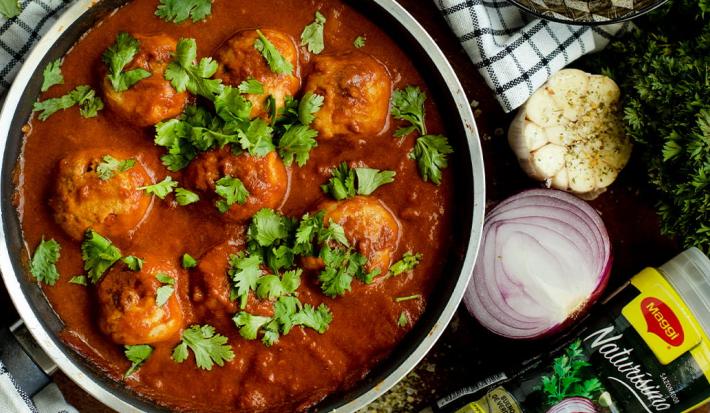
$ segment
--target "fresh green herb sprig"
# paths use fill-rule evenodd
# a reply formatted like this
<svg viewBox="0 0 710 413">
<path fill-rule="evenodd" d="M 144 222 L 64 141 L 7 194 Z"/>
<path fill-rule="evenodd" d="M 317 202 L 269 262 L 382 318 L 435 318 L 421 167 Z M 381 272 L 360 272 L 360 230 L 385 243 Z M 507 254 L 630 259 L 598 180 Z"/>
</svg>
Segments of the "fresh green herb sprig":
<svg viewBox="0 0 710 413">
<path fill-rule="evenodd" d="M 241 205 L 245 203 L 250 194 L 249 192 L 242 182 L 242 181 L 236 178 L 226 175 L 215 182 L 216 187 L 215 190 L 216 194 L 221 197 L 215 202 L 219 212 L 224 213 L 230 209 L 232 205 L 237 204 Z"/>
<path fill-rule="evenodd" d="M 82 258 L 84 262 L 84 270 L 87 271 L 87 275 L 93 284 L 96 284 L 107 270 L 116 262 L 123 257 L 119 248 L 114 245 L 111 241 L 90 228 L 86 231 L 84 240 L 81 246 Z"/>
<path fill-rule="evenodd" d="M 173 192 L 174 188 L 178 187 L 178 182 L 174 181 L 171 176 L 166 176 L 162 181 L 155 184 L 140 187 L 137 189 L 145 191 L 145 193 L 150 195 L 154 195 L 163 200 L 168 194 Z"/>
<path fill-rule="evenodd" d="M 166 304 L 170 297 L 174 294 L 175 288 L 175 279 L 172 277 L 164 273 L 158 273 L 155 277 L 162 285 L 157 288 L 155 302 L 158 307 L 161 307 Z"/>
<path fill-rule="evenodd" d="M 60 256 L 61 245 L 53 239 L 45 240 L 44 236 L 35 250 L 30 263 L 30 272 L 37 280 L 51 286 L 55 285 L 60 276 L 56 264 Z"/>
<path fill-rule="evenodd" d="M 259 30 L 257 30 L 258 37 L 255 41 L 254 46 L 262 55 L 271 69 L 271 71 L 277 74 L 284 74 L 291 75 L 293 71 L 293 65 L 288 61 L 265 35 Z"/>
<path fill-rule="evenodd" d="M 411 254 L 413 253 L 407 250 L 401 259 L 390 266 L 389 271 L 390 275 L 396 276 L 404 272 L 413 270 L 420 262 L 423 257 L 421 253 Z"/>
<path fill-rule="evenodd" d="M 104 155 L 100 163 L 96 168 L 96 172 L 98 176 L 101 180 L 108 180 L 112 178 L 116 172 L 121 173 L 126 171 L 135 166 L 136 161 L 133 159 L 119 160 L 115 158 L 110 155 Z"/>
<path fill-rule="evenodd" d="M 108 72 L 106 76 L 112 88 L 117 92 L 122 92 L 127 90 L 141 80 L 151 76 L 150 72 L 142 68 L 137 68 L 124 72 L 124 68 L 132 61 L 139 50 L 140 46 L 139 41 L 134 37 L 128 33 L 122 32 L 117 35 L 115 43 L 108 48 L 102 55 L 102 60 L 108 68 Z"/>
<path fill-rule="evenodd" d="M 103 109 L 104 105 L 102 100 L 97 96 L 95 91 L 90 86 L 84 85 L 80 85 L 68 93 L 60 97 L 47 99 L 43 101 L 35 102 L 33 106 L 33 112 L 39 112 L 38 118 L 42 121 L 46 120 L 52 115 L 60 110 L 63 110 L 79 105 L 80 115 L 85 118 L 91 118 L 97 116 L 98 112 Z"/>
<path fill-rule="evenodd" d="M 139 345 L 126 345 L 124 353 L 127 359 L 132 363 L 128 370 L 124 374 L 124 378 L 129 376 L 136 372 L 145 361 L 152 355 L 153 349 L 150 345 L 143 344 Z"/>
<path fill-rule="evenodd" d="M 357 195 L 370 195 L 378 188 L 383 185 L 393 182 L 396 174 L 394 171 L 381 171 L 377 169 L 369 168 L 349 168 L 347 163 L 343 162 L 337 167 L 332 170 L 331 177 L 328 182 L 321 187 L 324 192 L 330 195 L 337 200 L 341 200 L 353 197 Z"/>
<path fill-rule="evenodd" d="M 178 41 L 173 61 L 168 64 L 165 71 L 165 79 L 170 81 L 172 86 L 179 92 L 183 92 L 188 91 L 194 95 L 202 96 L 210 100 L 214 100 L 216 96 L 220 94 L 224 87 L 219 79 L 212 79 L 218 68 L 218 63 L 210 57 L 204 57 L 197 61 L 197 47 L 195 39 L 189 38 L 183 38 Z"/>
<path fill-rule="evenodd" d="M 61 65 L 62 63 L 61 59 L 57 59 L 47 64 L 43 72 L 43 82 L 41 87 L 41 91 L 44 92 L 53 86 L 56 85 L 64 84 L 64 79 L 61 70 Z"/>
<path fill-rule="evenodd" d="M 361 35 L 359 36 L 358 36 L 354 39 L 353 44 L 354 47 L 359 49 L 362 48 L 366 45 L 366 37 Z"/>
<path fill-rule="evenodd" d="M 397 90 L 393 94 L 391 111 L 393 118 L 409 122 L 409 126 L 399 128 L 395 132 L 395 137 L 404 137 L 416 131 L 420 135 L 416 141 L 415 148 L 410 152 L 409 157 L 417 162 L 421 177 L 425 182 L 430 181 L 438 186 L 441 182 L 442 172 L 448 165 L 447 155 L 453 153 L 453 149 L 444 135 L 428 135 L 425 120 L 425 106 L 426 96 L 420 88 L 413 86 L 408 86 L 403 89 Z"/>
<path fill-rule="evenodd" d="M 309 52 L 316 54 L 320 54 L 324 49 L 324 26 L 326 22 L 326 17 L 317 10 L 315 13 L 315 20 L 305 27 L 301 35 L 301 45 L 306 47 Z"/>
<path fill-rule="evenodd" d="M 194 23 L 205 20 L 212 13 L 212 0 L 160 0 L 159 4 L 154 14 L 166 22 L 172 22 L 177 24 L 181 23 L 189 18 Z"/>
<path fill-rule="evenodd" d="M 184 362 L 189 356 L 188 348 L 194 353 L 197 367 L 206 370 L 211 370 L 215 363 L 222 368 L 226 361 L 232 360 L 235 355 L 226 337 L 216 333 L 215 328 L 209 325 L 193 325 L 182 332 L 182 340 L 174 349 L 172 355 L 172 359 L 179 363 Z"/>
<path fill-rule="evenodd" d="M 603 390 L 602 385 L 598 378 L 594 377 L 593 371 L 590 364 L 586 359 L 580 341 L 578 340 L 568 346 L 563 355 L 554 359 L 552 367 L 552 374 L 542 377 L 542 388 L 548 406 L 553 406 L 565 399 L 571 397 L 583 397 L 591 400 L 595 400 Z"/>
</svg>

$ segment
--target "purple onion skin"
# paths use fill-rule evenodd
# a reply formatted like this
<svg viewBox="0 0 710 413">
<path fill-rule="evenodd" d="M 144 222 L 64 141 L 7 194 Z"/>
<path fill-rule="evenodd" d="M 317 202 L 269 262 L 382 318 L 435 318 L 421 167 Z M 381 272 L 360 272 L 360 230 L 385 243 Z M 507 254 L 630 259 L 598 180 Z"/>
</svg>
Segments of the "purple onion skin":
<svg viewBox="0 0 710 413">
<path fill-rule="evenodd" d="M 548 410 L 547 413 L 597 413 L 599 412 L 594 403 L 587 398 L 579 397 L 572 397 L 563 400 Z"/>
<path fill-rule="evenodd" d="M 601 279 L 596 289 L 590 295 L 584 304 L 579 307 L 575 312 L 571 313 L 565 321 L 552 327 L 537 335 L 528 337 L 521 337 L 511 336 L 493 331 L 489 330 L 494 334 L 517 341 L 535 341 L 551 337 L 561 333 L 587 314 L 591 308 L 597 301 L 605 290 L 609 280 L 614 259 L 614 250 L 609 239 L 608 245 L 609 249 L 609 257 L 605 267 L 602 272 Z M 565 194 L 563 195 L 573 197 L 575 196 L 566 192 L 550 189 L 530 189 L 525 190 L 502 201 L 489 212 L 486 218 L 498 207 L 509 202 L 512 198 L 527 194 L 540 194 L 544 192 L 551 191 Z M 475 311 L 470 307 L 465 294 L 464 299 L 464 303 L 468 311 L 479 323 L 483 324 L 477 316 Z M 579 199 L 579 202 L 587 203 L 584 200 Z M 602 228 L 607 235 L 606 228 Z"/>
</svg>

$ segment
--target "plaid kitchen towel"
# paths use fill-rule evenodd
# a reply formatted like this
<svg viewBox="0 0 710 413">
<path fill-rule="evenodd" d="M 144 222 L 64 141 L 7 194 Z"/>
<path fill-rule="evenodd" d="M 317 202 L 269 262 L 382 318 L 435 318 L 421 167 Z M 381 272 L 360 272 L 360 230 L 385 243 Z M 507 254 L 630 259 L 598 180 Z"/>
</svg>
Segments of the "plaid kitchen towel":
<svg viewBox="0 0 710 413">
<path fill-rule="evenodd" d="M 434 0 L 466 51 L 506 112 L 510 112 L 523 104 L 553 74 L 585 54 L 600 50 L 605 47 L 613 36 L 627 27 L 628 23 L 593 27 L 567 25 L 531 17 L 506 0 Z"/>
<path fill-rule="evenodd" d="M 4 100 L 5 95 L 25 58 L 34 45 L 55 21 L 63 9 L 72 0 L 20 0 L 21 14 L 11 19 L 0 18 L 0 103 Z"/>
<path fill-rule="evenodd" d="M 30 398 L 17 384 L 2 362 L 0 360 L 0 412 L 17 413 L 78 413 L 75 408 L 67 404 L 56 384 L 51 383 L 38 392 L 34 397 Z"/>
</svg>

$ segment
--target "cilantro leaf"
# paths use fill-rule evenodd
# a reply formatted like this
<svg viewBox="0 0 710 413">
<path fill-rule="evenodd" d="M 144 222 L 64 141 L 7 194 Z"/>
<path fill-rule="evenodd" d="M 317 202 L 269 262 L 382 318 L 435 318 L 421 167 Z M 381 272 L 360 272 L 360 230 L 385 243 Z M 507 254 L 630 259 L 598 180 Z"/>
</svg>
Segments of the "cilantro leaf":
<svg viewBox="0 0 710 413">
<path fill-rule="evenodd" d="M 395 171 L 382 171 L 371 168 L 349 168 L 347 163 L 343 162 L 331 172 L 331 177 L 326 185 L 322 185 L 322 190 L 332 196 L 337 200 L 351 198 L 357 195 L 370 195 L 380 186 L 394 181 Z"/>
<path fill-rule="evenodd" d="M 163 200 L 169 193 L 173 192 L 173 189 L 178 186 L 178 182 L 172 180 L 172 176 L 167 176 L 164 180 L 155 184 L 141 187 L 137 188 L 140 190 L 144 190 L 148 194 L 154 195 Z"/>
<path fill-rule="evenodd" d="M 259 329 L 272 320 L 270 317 L 258 316 L 242 311 L 233 317 L 233 321 L 239 330 L 240 335 L 247 340 L 253 340 L 257 338 Z"/>
<path fill-rule="evenodd" d="M 414 294 L 416 295 L 404 296 L 395 298 L 395 302 L 399 303 L 407 301 L 414 300 L 422 298 L 421 294 Z"/>
<path fill-rule="evenodd" d="M 399 319 L 398 317 L 397 325 L 402 328 L 406 327 L 409 323 L 409 319 L 407 315 L 403 310 L 400 314 Z"/>
<path fill-rule="evenodd" d="M 292 250 L 294 254 L 299 254 L 305 256 L 310 256 L 314 255 L 314 249 L 313 242 L 323 228 L 323 222 L 324 212 L 320 211 L 313 215 L 307 213 L 302 217 L 296 230 L 294 243 Z"/>
<path fill-rule="evenodd" d="M 125 378 L 133 374 L 151 355 L 154 349 L 149 345 L 141 344 L 143 345 L 128 345 L 124 346 L 125 350 L 124 353 L 127 359 L 132 363 L 130 367 L 124 374 L 124 378 Z"/>
<path fill-rule="evenodd" d="M 256 241 L 261 247 L 268 247 L 280 240 L 285 240 L 289 235 L 289 230 L 290 224 L 287 218 L 271 209 L 263 208 L 254 215 L 248 231 L 248 239 Z"/>
<path fill-rule="evenodd" d="M 255 290 L 257 286 L 257 281 L 262 274 L 261 268 L 262 260 L 261 256 L 255 254 L 247 256 L 243 251 L 237 254 L 231 255 L 229 259 L 230 266 L 228 273 L 232 280 L 236 292 L 236 296 L 240 301 L 240 308 L 245 308 L 250 290 Z"/>
<path fill-rule="evenodd" d="M 127 256 L 122 258 L 122 262 L 127 266 L 129 270 L 134 271 L 139 271 L 142 269 L 144 262 L 143 260 L 135 256 Z"/>
<path fill-rule="evenodd" d="M 195 39 L 188 38 L 188 39 L 183 38 L 178 41 L 175 55 L 173 61 L 169 63 L 165 71 L 165 79 L 170 81 L 173 87 L 179 92 L 183 92 L 186 90 L 195 95 L 203 96 L 208 99 L 213 100 L 222 92 L 223 86 L 220 79 L 211 79 L 217 70 L 219 65 L 210 57 L 203 57 L 198 63 L 195 63 L 197 58 L 197 48 Z"/>
<path fill-rule="evenodd" d="M 156 295 L 155 302 L 156 306 L 161 307 L 166 304 L 169 299 L 174 293 L 174 287 L 170 285 L 163 285 L 156 290 Z"/>
<path fill-rule="evenodd" d="M 238 86 L 238 91 L 243 94 L 250 94 L 259 95 L 264 94 L 264 89 L 263 84 L 255 79 L 251 78 L 241 82 Z"/>
<path fill-rule="evenodd" d="M 252 103 L 243 96 L 241 89 L 244 82 L 236 89 L 230 86 L 224 87 L 219 95 L 216 96 L 215 101 L 215 108 L 218 115 L 225 121 L 248 121 L 252 108 Z"/>
<path fill-rule="evenodd" d="M 2 0 L 0 3 L 0 12 L 5 18 L 10 19 L 17 16 L 21 13 L 21 6 L 19 0 Z"/>
<path fill-rule="evenodd" d="M 324 96 L 312 93 L 311 91 L 305 93 L 299 102 L 298 109 L 298 120 L 304 125 L 308 126 L 314 121 L 315 117 L 314 115 L 320 110 L 324 103 Z"/>
<path fill-rule="evenodd" d="M 392 276 L 395 276 L 407 271 L 411 271 L 415 267 L 418 265 L 422 258 L 422 254 L 420 253 L 413 254 L 408 250 L 402 257 L 401 259 L 390 266 L 389 271 Z"/>
<path fill-rule="evenodd" d="M 129 159 L 120 161 L 113 157 L 109 155 L 102 156 L 102 160 L 96 168 L 96 172 L 100 179 L 105 181 L 111 179 L 116 172 L 124 172 L 134 166 L 136 162 L 134 159 Z"/>
<path fill-rule="evenodd" d="M 88 280 L 86 276 L 84 275 L 76 275 L 78 276 L 73 276 L 69 281 L 69 283 L 78 285 L 87 286 L 88 284 Z"/>
<path fill-rule="evenodd" d="M 358 49 L 364 47 L 366 44 L 366 39 L 364 36 L 360 35 L 355 38 L 353 42 L 353 46 Z"/>
<path fill-rule="evenodd" d="M 183 188 L 179 187 L 175 189 L 175 196 L 177 203 L 181 206 L 185 206 L 199 201 L 199 196 L 198 194 Z"/>
<path fill-rule="evenodd" d="M 47 99 L 43 101 L 35 102 L 33 106 L 33 112 L 40 112 L 38 116 L 39 120 L 44 121 L 59 110 L 64 110 L 72 107 L 76 105 L 80 105 L 80 113 L 82 117 L 87 118 L 95 117 L 100 110 L 103 109 L 103 101 L 98 97 L 93 89 L 86 85 L 80 85 L 68 93 L 60 97 Z"/>
<path fill-rule="evenodd" d="M 51 286 L 55 285 L 56 281 L 59 279 L 60 275 L 56 267 L 56 263 L 60 256 L 61 245 L 53 239 L 47 240 L 43 237 L 40 243 L 34 253 L 30 265 L 30 271 L 37 280 Z"/>
<path fill-rule="evenodd" d="M 248 151 L 251 155 L 259 157 L 265 156 L 270 152 L 276 150 L 272 141 L 273 137 L 273 130 L 265 120 L 258 118 L 249 122 L 248 128 L 240 130 L 239 138 L 242 149 Z"/>
<path fill-rule="evenodd" d="M 425 109 L 424 104 L 426 96 L 419 87 L 409 85 L 404 90 L 397 90 L 393 93 L 391 110 L 392 116 L 396 119 L 408 121 L 412 125 L 414 129 L 410 128 L 401 128 L 396 131 L 394 136 L 404 136 L 416 129 L 422 135 L 426 135 L 425 116 Z"/>
<path fill-rule="evenodd" d="M 172 22 L 177 24 L 181 23 L 189 18 L 195 23 L 204 20 L 211 15 L 212 0 L 160 0 L 159 4 L 154 14 L 166 22 Z"/>
<path fill-rule="evenodd" d="M 318 145 L 314 138 L 318 136 L 318 132 L 308 126 L 300 125 L 294 125 L 287 129 L 287 130 L 280 139 L 278 144 L 279 154 L 284 161 L 285 165 L 290 166 L 295 158 L 296 162 L 299 166 L 304 166 L 308 160 L 312 149 Z"/>
<path fill-rule="evenodd" d="M 152 74 L 148 71 L 142 68 L 138 68 L 123 72 L 124 68 L 132 61 L 139 50 L 139 41 L 131 35 L 122 31 L 117 35 L 115 43 L 108 48 L 102 55 L 102 61 L 108 66 L 108 73 L 106 76 L 113 89 L 118 92 L 122 92 L 128 89 L 140 80 L 150 77 Z"/>
<path fill-rule="evenodd" d="M 216 181 L 216 186 L 215 191 L 222 199 L 216 201 L 216 205 L 220 212 L 224 213 L 229 210 L 230 207 L 235 204 L 244 204 L 249 196 L 250 194 L 240 179 L 227 175 Z"/>
<path fill-rule="evenodd" d="M 315 11 L 315 20 L 305 27 L 301 35 L 301 45 L 306 46 L 309 52 L 316 54 L 321 53 L 324 49 L 324 25 L 326 22 L 326 18 L 319 11 Z"/>
<path fill-rule="evenodd" d="M 270 274 L 260 277 L 257 281 L 256 295 L 261 299 L 267 299 L 272 300 L 287 294 L 293 293 L 300 285 L 300 277 L 302 273 L 302 269 L 299 268 L 295 270 L 285 272 L 280 279 L 279 276 Z"/>
<path fill-rule="evenodd" d="M 51 86 L 57 85 L 64 84 L 64 79 L 61 70 L 61 59 L 57 59 L 48 63 L 43 72 L 43 82 L 41 87 L 41 91 L 44 92 L 48 90 Z"/>
<path fill-rule="evenodd" d="M 382 171 L 371 168 L 355 168 L 355 172 L 357 177 L 357 193 L 360 195 L 371 195 L 378 187 L 394 181 L 394 176 L 397 174 L 393 171 Z"/>
<path fill-rule="evenodd" d="M 318 235 L 318 239 L 319 243 L 324 244 L 331 241 L 334 241 L 346 247 L 349 247 L 349 243 L 345 235 L 344 227 L 331 220 L 326 227 L 322 227 L 319 231 Z"/>
<path fill-rule="evenodd" d="M 122 257 L 120 249 L 113 245 L 111 241 L 90 228 L 85 234 L 85 238 L 81 245 L 82 257 L 84 264 L 84 269 L 93 284 L 96 284 L 105 272 L 117 261 Z"/>
<path fill-rule="evenodd" d="M 437 185 L 441 184 L 442 174 L 442 170 L 448 166 L 447 155 L 453 153 L 453 149 L 449 144 L 447 138 L 441 135 L 423 135 L 418 138 L 412 152 L 410 152 L 409 157 L 417 161 L 420 174 L 425 182 L 430 181 Z"/>
<path fill-rule="evenodd" d="M 216 333 L 214 327 L 207 325 L 193 325 L 182 332 L 182 341 L 173 351 L 172 359 L 179 363 L 183 362 L 188 356 L 188 348 L 194 352 L 196 364 L 199 368 L 210 371 L 215 363 L 219 366 L 223 366 L 225 361 L 231 361 L 234 357 L 234 353 L 226 337 Z"/>
<path fill-rule="evenodd" d="M 351 284 L 353 277 L 365 279 L 367 275 L 364 269 L 367 259 L 359 253 L 349 250 L 336 249 L 325 246 L 321 249 L 320 258 L 324 260 L 325 267 L 318 276 L 321 283 L 321 288 L 324 294 L 332 298 L 342 295 L 351 289 Z"/>
<path fill-rule="evenodd" d="M 185 253 L 182 258 L 182 267 L 186 269 L 188 269 L 193 268 L 197 266 L 197 260 L 190 255 L 186 253 Z"/>
<path fill-rule="evenodd" d="M 260 30 L 256 30 L 259 37 L 255 40 L 254 46 L 262 55 L 271 69 L 271 71 L 277 74 L 284 74 L 291 75 L 293 71 L 293 65 L 287 60 L 283 56 L 279 51 L 265 36 Z"/>
<path fill-rule="evenodd" d="M 311 328 L 321 334 L 324 334 L 328 328 L 333 318 L 331 311 L 325 304 L 320 304 L 316 309 L 309 304 L 305 304 L 302 310 L 297 313 L 293 317 L 293 325 L 302 325 Z"/>
</svg>

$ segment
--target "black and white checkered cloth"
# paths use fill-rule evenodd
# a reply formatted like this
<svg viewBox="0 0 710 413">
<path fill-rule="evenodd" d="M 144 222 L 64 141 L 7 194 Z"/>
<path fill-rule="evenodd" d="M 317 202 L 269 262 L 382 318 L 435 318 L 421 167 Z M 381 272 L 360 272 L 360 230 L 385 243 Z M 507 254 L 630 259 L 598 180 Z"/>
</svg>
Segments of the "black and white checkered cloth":
<svg viewBox="0 0 710 413">
<path fill-rule="evenodd" d="M 21 10 L 20 15 L 11 19 L 0 18 L 0 103 L 3 99 L 17 72 L 23 63 L 25 58 L 34 45 L 55 21 L 65 6 L 69 4 L 72 0 L 20 0 Z"/>
<path fill-rule="evenodd" d="M 529 16 L 505 0 L 434 0 L 466 51 L 506 112 L 510 112 L 523 104 L 553 74 L 583 55 L 603 49 L 615 34 L 626 29 L 626 23 L 595 27 L 575 26 L 551 22 Z"/>
</svg>

